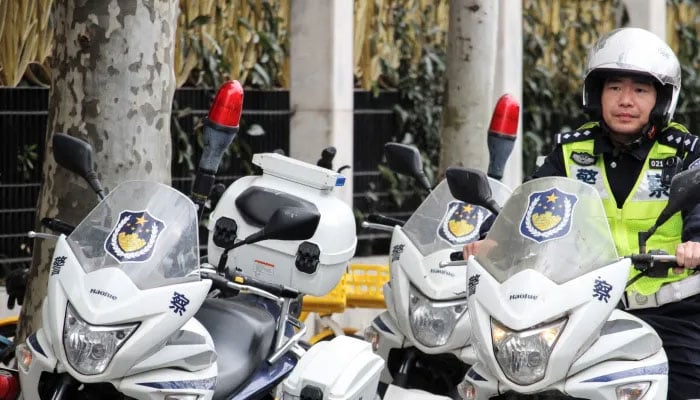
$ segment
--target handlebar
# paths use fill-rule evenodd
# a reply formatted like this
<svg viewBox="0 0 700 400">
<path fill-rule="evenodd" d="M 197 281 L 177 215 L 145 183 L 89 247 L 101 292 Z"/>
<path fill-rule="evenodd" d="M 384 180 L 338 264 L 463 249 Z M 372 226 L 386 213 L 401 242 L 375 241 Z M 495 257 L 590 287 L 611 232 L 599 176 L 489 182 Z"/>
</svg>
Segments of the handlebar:
<svg viewBox="0 0 700 400">
<path fill-rule="evenodd" d="M 396 226 L 394 225 L 403 226 L 406 222 L 396 218 L 386 216 L 379 214 L 369 214 L 367 217 L 367 222 L 375 224 L 380 224 L 385 225 Z"/>
<path fill-rule="evenodd" d="M 668 273 L 668 269 L 678 267 L 676 257 L 675 255 L 662 254 L 653 252 L 643 254 L 633 254 L 628 257 L 631 261 L 635 269 L 643 273 L 641 275 L 652 277 L 666 277 Z"/>
<path fill-rule="evenodd" d="M 276 301 L 280 298 L 288 298 L 293 299 L 297 298 L 301 293 L 297 290 L 284 285 L 271 284 L 252 278 L 237 274 L 230 279 L 220 275 L 213 271 L 200 271 L 204 278 L 212 280 L 212 284 L 216 287 L 221 289 L 248 292 Z"/>
<path fill-rule="evenodd" d="M 71 234 L 76 227 L 66 222 L 56 218 L 45 217 L 41 219 L 41 224 L 45 227 L 55 232 L 60 233 L 67 235 Z"/>
</svg>

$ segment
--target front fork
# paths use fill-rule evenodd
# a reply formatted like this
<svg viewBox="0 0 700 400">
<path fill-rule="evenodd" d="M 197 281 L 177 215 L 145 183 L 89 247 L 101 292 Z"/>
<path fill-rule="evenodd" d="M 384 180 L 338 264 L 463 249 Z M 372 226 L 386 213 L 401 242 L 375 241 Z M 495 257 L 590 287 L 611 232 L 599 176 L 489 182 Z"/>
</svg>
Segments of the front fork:
<svg viewBox="0 0 700 400">
<path fill-rule="evenodd" d="M 57 381 L 54 391 L 50 398 L 52 400 L 61 400 L 66 399 L 67 394 L 71 392 L 71 389 L 79 382 L 68 373 L 63 373 Z"/>
</svg>

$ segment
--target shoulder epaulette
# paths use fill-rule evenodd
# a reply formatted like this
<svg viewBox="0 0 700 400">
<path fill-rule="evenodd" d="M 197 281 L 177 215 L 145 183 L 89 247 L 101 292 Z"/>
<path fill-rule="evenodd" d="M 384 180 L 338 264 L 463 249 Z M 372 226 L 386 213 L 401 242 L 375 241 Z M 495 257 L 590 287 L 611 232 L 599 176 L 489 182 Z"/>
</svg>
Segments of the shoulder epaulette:
<svg viewBox="0 0 700 400">
<path fill-rule="evenodd" d="M 675 122 L 669 122 L 666 127 L 663 128 L 662 131 L 663 132 L 667 130 L 672 129 L 680 131 L 684 133 L 690 133 L 690 132 L 687 127 L 679 123 Z"/>
<path fill-rule="evenodd" d="M 686 127 L 677 123 L 671 123 L 663 129 L 659 135 L 657 141 L 662 144 L 667 145 L 681 151 L 688 153 L 700 153 L 700 137 L 690 133 Z"/>
<path fill-rule="evenodd" d="M 590 122 L 583 125 L 576 130 L 572 132 L 561 132 L 555 135 L 555 144 L 559 145 L 569 143 L 586 140 L 592 139 L 599 125 L 597 122 Z"/>
</svg>

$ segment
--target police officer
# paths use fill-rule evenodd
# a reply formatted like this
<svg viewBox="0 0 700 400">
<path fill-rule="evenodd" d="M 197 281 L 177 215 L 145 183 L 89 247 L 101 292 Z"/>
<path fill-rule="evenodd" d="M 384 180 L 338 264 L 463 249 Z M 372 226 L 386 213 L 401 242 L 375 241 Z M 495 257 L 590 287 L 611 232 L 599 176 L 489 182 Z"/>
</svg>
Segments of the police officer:
<svg viewBox="0 0 700 400">
<path fill-rule="evenodd" d="M 672 121 L 681 86 L 680 65 L 675 55 L 666 43 L 650 32 L 637 28 L 625 28 L 613 31 L 599 39 L 590 52 L 583 87 L 583 106 L 593 120 L 573 132 L 561 133 L 556 136 L 556 147 L 532 177 L 565 176 L 580 180 L 595 186 L 601 196 L 619 255 L 639 253 L 637 232 L 649 229 L 667 202 L 670 179 L 674 173 L 700 165 L 700 141 L 683 126 Z M 669 399 L 700 398 L 700 275 L 693 275 L 700 261 L 700 205 L 693 207 L 676 215 L 660 227 L 647 243 L 647 249 L 659 249 L 676 255 L 678 265 L 687 268 L 671 270 L 665 278 L 642 277 L 629 286 L 623 300 L 628 311 L 650 324 L 660 335 L 669 360 Z M 679 302 L 673 293 L 680 293 L 682 298 Z"/>
<path fill-rule="evenodd" d="M 621 256 L 639 252 L 637 232 L 649 230 L 667 202 L 670 178 L 679 171 L 700 166 L 700 140 L 681 125 L 672 121 L 681 86 L 680 65 L 673 51 L 654 34 L 639 28 L 625 28 L 613 31 L 599 39 L 591 50 L 585 75 L 583 91 L 583 106 L 593 120 L 575 131 L 556 134 L 556 147 L 532 177 L 567 176 L 595 186 L 601 196 L 618 252 Z M 665 251 L 676 255 L 678 265 L 686 268 L 669 271 L 666 277 L 641 277 L 627 289 L 623 301 L 627 310 L 650 324 L 660 335 L 669 360 L 669 399 L 700 398 L 700 274 L 695 275 L 694 270 L 700 263 L 700 205 L 693 205 L 661 226 L 647 243 L 647 248 Z M 476 252 L 481 240 L 464 246 L 464 259 Z"/>
</svg>

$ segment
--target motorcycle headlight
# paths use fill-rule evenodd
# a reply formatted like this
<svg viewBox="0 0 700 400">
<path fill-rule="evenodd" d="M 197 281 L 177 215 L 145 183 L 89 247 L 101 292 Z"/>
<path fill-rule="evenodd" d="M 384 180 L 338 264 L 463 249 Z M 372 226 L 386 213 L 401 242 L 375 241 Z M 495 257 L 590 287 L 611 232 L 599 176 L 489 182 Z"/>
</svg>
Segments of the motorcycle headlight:
<svg viewBox="0 0 700 400">
<path fill-rule="evenodd" d="M 434 302 L 425 297 L 415 288 L 411 285 L 409 293 L 409 312 L 411 328 L 414 336 L 420 343 L 428 347 L 436 347 L 446 344 L 457 322 L 467 309 L 467 300 Z"/>
<path fill-rule="evenodd" d="M 63 330 L 63 343 L 68 361 L 75 370 L 84 375 L 93 375 L 102 373 L 121 346 L 138 327 L 138 323 L 131 324 L 104 326 L 93 326 L 83 320 L 69 302 L 67 307 Z"/>
<path fill-rule="evenodd" d="M 522 385 L 529 385 L 543 379 L 546 371 L 550 356 L 555 344 L 567 322 L 568 318 L 563 318 L 556 321 L 521 331 L 513 331 L 492 318 L 491 323 L 491 330 L 494 354 L 500 367 L 506 376 L 515 383 Z"/>
</svg>

